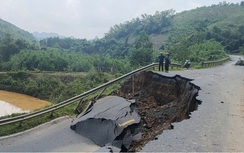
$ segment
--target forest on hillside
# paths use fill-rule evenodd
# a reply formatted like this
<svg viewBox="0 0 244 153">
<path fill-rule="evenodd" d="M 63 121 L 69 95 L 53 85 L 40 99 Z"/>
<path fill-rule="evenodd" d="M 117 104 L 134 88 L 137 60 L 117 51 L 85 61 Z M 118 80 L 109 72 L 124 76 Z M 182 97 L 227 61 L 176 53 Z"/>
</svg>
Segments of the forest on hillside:
<svg viewBox="0 0 244 153">
<path fill-rule="evenodd" d="M 52 37 L 40 40 L 39 42 L 29 41 L 20 37 L 15 37 L 12 33 L 8 33 L 1 28 L 0 31 L 4 36 L 0 38 L 0 71 L 49 71 L 80 72 L 86 72 L 95 70 L 101 72 L 126 73 L 136 68 L 155 62 L 160 52 L 164 53 L 169 52 L 171 56 L 172 61 L 181 64 L 187 59 L 196 64 L 206 61 L 216 60 L 224 58 L 226 53 L 235 54 L 244 54 L 244 0 L 237 4 L 230 3 L 224 2 L 210 6 L 201 7 L 193 10 L 176 13 L 173 9 L 160 12 L 158 11 L 153 15 L 142 14 L 141 16 L 112 27 L 110 29 L 103 38 L 93 40 Z"/>
</svg>

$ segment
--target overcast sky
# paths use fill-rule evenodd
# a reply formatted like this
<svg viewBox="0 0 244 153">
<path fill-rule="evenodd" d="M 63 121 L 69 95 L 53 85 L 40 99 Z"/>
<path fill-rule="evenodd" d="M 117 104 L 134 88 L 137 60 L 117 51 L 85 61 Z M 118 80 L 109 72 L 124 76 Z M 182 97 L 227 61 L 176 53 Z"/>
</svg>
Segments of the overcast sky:
<svg viewBox="0 0 244 153">
<path fill-rule="evenodd" d="M 20 28 L 29 32 L 53 32 L 63 36 L 73 36 L 76 38 L 83 38 L 92 39 L 96 37 L 101 38 L 110 28 L 116 24 L 124 23 L 125 21 L 129 21 L 133 18 L 139 17 L 143 14 L 153 15 L 157 11 L 161 12 L 169 9 L 173 9 L 179 12 L 192 9 L 203 6 L 209 6 L 213 4 L 217 4 L 224 1 L 222 0 L 0 0 L 0 18 L 13 24 Z M 240 3 L 242 0 L 226 0 L 227 3 Z"/>
</svg>

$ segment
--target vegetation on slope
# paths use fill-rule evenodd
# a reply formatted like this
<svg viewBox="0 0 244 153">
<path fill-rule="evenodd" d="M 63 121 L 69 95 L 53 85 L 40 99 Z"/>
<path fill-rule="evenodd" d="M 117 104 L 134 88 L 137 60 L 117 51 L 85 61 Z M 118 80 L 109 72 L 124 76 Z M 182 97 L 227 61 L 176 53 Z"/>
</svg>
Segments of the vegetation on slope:
<svg viewBox="0 0 244 153">
<path fill-rule="evenodd" d="M 9 34 L 14 37 L 12 38 L 19 39 L 23 39 L 30 42 L 35 42 L 37 41 L 32 34 L 19 28 L 12 24 L 1 19 L 0 20 L 0 40 L 7 34 Z"/>
<path fill-rule="evenodd" d="M 78 95 L 109 81 L 110 80 L 114 79 L 115 76 L 107 73 L 102 73 L 91 71 L 87 73 L 47 73 L 41 72 L 43 73 L 20 72 L 16 72 L 0 73 L 0 90 L 4 90 L 14 92 L 20 93 L 32 96 L 41 99 L 49 101 L 53 103 L 58 103 Z"/>
</svg>

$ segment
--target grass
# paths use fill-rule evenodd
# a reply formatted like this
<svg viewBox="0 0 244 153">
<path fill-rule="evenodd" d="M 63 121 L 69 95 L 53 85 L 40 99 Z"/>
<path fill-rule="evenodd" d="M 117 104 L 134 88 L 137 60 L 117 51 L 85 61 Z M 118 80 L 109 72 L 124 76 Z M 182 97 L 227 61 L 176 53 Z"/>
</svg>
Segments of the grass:
<svg viewBox="0 0 244 153">
<path fill-rule="evenodd" d="M 24 121 L 20 124 L 20 122 L 9 124 L 1 126 L 0 131 L 0 136 L 4 136 L 9 135 L 27 130 L 35 127 L 42 124 L 50 121 L 57 118 L 64 116 L 76 116 L 76 108 L 79 103 L 79 101 L 77 101 L 73 103 L 60 109 L 54 111 L 51 117 L 49 112 L 40 116 L 29 119 Z M 110 86 L 102 93 L 101 97 L 98 97 L 98 99 L 102 97 L 110 95 L 112 92 L 118 89 L 119 89 L 120 85 L 123 81 L 118 82 Z M 85 98 L 81 101 L 89 101 L 96 98 L 101 92 L 102 90 L 99 91 Z M 20 114 L 14 114 L 2 117 L 0 118 L 8 118 L 16 116 L 23 115 L 24 113 Z M 84 107 L 80 110 L 78 111 L 82 111 L 86 106 L 82 106 Z"/>
</svg>

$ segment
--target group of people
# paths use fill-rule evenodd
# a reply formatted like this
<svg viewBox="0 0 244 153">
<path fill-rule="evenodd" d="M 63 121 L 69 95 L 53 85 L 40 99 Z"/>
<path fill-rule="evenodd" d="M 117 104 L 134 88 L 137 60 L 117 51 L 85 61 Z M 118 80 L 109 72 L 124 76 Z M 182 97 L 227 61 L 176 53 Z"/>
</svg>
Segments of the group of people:
<svg viewBox="0 0 244 153">
<path fill-rule="evenodd" d="M 164 71 L 164 65 L 163 67 L 164 61 L 165 59 L 165 71 L 167 74 L 169 70 L 169 66 L 171 63 L 169 55 L 171 54 L 167 53 L 165 57 L 161 51 L 160 56 L 158 56 L 159 65 L 158 70 L 160 71 L 162 67 L 162 71 Z M 186 60 L 184 64 L 184 66 L 187 70 L 189 68 L 191 63 L 187 60 Z"/>
<path fill-rule="evenodd" d="M 171 54 L 167 53 L 165 57 L 161 51 L 159 58 L 158 56 L 159 66 L 159 72 L 162 67 L 162 71 L 164 71 L 164 68 L 163 65 L 165 59 L 165 71 L 167 74 L 169 70 L 169 66 L 171 63 L 169 55 Z"/>
</svg>

